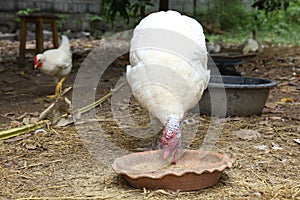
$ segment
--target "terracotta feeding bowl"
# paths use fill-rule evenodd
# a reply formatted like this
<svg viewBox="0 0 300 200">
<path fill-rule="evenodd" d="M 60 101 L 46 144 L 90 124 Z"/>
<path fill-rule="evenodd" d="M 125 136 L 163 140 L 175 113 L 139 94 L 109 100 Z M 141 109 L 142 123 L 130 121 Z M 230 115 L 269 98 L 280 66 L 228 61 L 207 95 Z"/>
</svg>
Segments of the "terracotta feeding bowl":
<svg viewBox="0 0 300 200">
<path fill-rule="evenodd" d="M 223 171 L 227 168 L 232 167 L 233 161 L 231 160 L 225 155 L 213 152 L 204 152 L 197 150 L 185 150 L 181 157 L 178 159 L 176 164 L 170 164 L 162 158 L 162 150 L 154 150 L 145 152 L 133 153 L 116 159 L 112 166 L 114 170 L 117 174 L 123 175 L 130 185 L 136 188 L 159 189 L 167 189 L 175 191 L 188 191 L 197 190 L 215 185 L 219 180 Z"/>
</svg>

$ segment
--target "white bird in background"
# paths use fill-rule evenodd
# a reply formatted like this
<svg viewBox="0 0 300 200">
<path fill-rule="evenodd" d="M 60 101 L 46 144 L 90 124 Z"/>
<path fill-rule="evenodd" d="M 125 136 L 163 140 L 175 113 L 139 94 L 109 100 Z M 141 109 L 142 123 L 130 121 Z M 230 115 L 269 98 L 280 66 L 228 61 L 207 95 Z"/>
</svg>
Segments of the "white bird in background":
<svg viewBox="0 0 300 200">
<path fill-rule="evenodd" d="M 207 40 L 206 43 L 208 53 L 219 53 L 221 51 L 221 47 L 219 43 L 220 43 L 219 41 L 213 42 Z"/>
<path fill-rule="evenodd" d="M 256 52 L 259 50 L 259 45 L 257 41 L 251 38 L 247 39 L 243 44 L 242 53 L 245 54 Z"/>
<path fill-rule="evenodd" d="M 162 139 L 163 157 L 166 159 L 172 157 L 174 164 L 178 157 L 178 153 L 181 143 L 181 132 L 180 125 L 187 111 L 196 105 L 207 87 L 210 76 L 210 72 L 207 68 L 207 52 L 204 33 L 202 27 L 196 20 L 175 11 L 162 11 L 149 15 L 140 22 L 135 29 L 131 42 L 130 53 L 130 65 L 127 66 L 127 79 L 132 90 L 134 96 L 139 102 L 139 103 L 164 124 L 164 129 Z"/>
<path fill-rule="evenodd" d="M 242 45 L 242 52 L 243 54 L 254 53 L 262 50 L 262 48 L 258 40 L 257 35 L 257 31 L 255 30 L 252 31 L 253 37 L 254 38 L 250 38 L 244 41 L 244 43 Z"/>
<path fill-rule="evenodd" d="M 70 49 L 70 45 L 69 41 L 67 37 L 63 35 L 62 38 L 60 46 L 56 49 L 52 49 L 48 50 L 41 54 L 37 54 L 34 58 L 34 69 L 39 68 L 42 73 L 53 78 L 56 83 L 55 95 L 47 96 L 50 98 L 56 98 L 61 93 L 62 89 L 62 85 L 65 80 L 67 76 L 71 71 L 72 67 L 72 55 Z"/>
</svg>

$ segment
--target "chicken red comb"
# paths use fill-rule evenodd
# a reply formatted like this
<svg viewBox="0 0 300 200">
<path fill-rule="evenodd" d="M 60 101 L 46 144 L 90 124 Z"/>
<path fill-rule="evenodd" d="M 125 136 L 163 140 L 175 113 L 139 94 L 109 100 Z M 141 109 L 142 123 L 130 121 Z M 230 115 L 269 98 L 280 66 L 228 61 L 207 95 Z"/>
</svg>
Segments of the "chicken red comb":
<svg viewBox="0 0 300 200">
<path fill-rule="evenodd" d="M 38 63 L 37 62 L 37 56 L 35 54 L 34 59 L 34 64 Z"/>
</svg>

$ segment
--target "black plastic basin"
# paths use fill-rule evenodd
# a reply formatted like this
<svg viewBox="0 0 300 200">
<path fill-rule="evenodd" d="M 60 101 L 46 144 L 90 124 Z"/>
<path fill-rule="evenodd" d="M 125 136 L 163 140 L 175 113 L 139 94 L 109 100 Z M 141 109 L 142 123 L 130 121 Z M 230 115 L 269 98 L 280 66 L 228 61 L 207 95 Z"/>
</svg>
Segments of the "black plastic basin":
<svg viewBox="0 0 300 200">
<path fill-rule="evenodd" d="M 270 89 L 276 85 L 276 82 L 269 80 L 264 79 L 247 77 L 229 76 L 211 76 L 210 81 L 208 85 L 208 89 L 205 90 L 201 99 L 199 103 L 200 112 L 212 116 L 244 116 L 259 115 L 262 111 L 267 100 Z"/>
</svg>

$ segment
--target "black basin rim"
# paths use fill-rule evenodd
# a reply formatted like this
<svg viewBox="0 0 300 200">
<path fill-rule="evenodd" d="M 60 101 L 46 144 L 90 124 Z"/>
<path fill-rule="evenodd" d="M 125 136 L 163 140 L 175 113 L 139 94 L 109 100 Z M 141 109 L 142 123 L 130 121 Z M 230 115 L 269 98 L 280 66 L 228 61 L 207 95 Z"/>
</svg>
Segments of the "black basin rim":
<svg viewBox="0 0 300 200">
<path fill-rule="evenodd" d="M 248 77 L 230 76 L 217 76 L 213 75 L 212 74 L 211 79 L 217 78 L 228 79 L 245 79 L 258 81 L 264 83 L 258 84 L 240 84 L 232 83 L 234 84 L 226 83 L 216 83 L 211 81 L 208 83 L 208 87 L 211 88 L 231 88 L 250 89 L 260 89 L 269 88 L 273 87 L 277 85 L 277 83 L 271 80 L 264 79 L 258 78 Z"/>
</svg>

